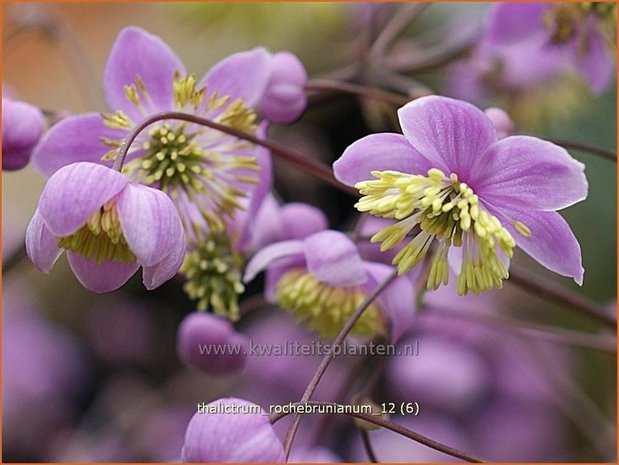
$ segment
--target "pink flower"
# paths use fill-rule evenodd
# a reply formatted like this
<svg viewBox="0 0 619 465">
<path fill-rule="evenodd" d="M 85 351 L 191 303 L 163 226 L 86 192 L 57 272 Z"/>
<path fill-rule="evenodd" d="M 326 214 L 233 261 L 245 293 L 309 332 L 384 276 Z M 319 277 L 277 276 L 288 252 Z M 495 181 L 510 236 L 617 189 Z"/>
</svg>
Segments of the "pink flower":
<svg viewBox="0 0 619 465">
<path fill-rule="evenodd" d="M 143 266 L 143 281 L 148 290 L 154 289 L 174 276 L 181 265 L 185 252 L 185 239 L 181 224 L 172 201 L 161 191 L 131 183 L 121 173 L 97 164 L 83 162 L 71 164 L 58 170 L 48 181 L 40 198 L 39 205 L 27 229 L 26 246 L 28 255 L 37 268 L 47 274 L 64 249 L 67 253 L 70 266 L 78 279 L 86 288 L 99 293 L 112 291 L 122 286 L 139 268 Z"/>
</svg>

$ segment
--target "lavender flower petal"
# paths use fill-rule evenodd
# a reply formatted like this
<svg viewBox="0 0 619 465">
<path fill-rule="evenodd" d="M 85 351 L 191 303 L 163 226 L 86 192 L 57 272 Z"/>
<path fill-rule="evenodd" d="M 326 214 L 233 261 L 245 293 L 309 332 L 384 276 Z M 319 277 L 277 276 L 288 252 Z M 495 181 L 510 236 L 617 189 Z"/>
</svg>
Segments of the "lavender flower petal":
<svg viewBox="0 0 619 465">
<path fill-rule="evenodd" d="M 431 161 L 434 168 L 438 168 L 446 174 L 457 173 L 460 179 L 467 182 L 478 168 L 477 157 L 487 149 L 496 139 L 496 132 L 492 123 L 482 111 L 468 103 L 444 97 L 434 96 L 427 96 L 413 101 L 398 110 L 399 121 L 405 136 L 413 147 Z"/>
<path fill-rule="evenodd" d="M 136 271 L 139 267 L 139 263 L 128 264 L 117 262 L 105 261 L 100 264 L 96 264 L 96 259 L 88 260 L 81 256 L 72 252 L 68 252 L 67 256 L 69 264 L 73 272 L 81 284 L 86 288 L 97 293 L 104 293 L 113 291 L 123 286 Z"/>
<path fill-rule="evenodd" d="M 563 276 L 572 277 L 577 284 L 582 285 L 584 274 L 584 269 L 582 265 L 581 250 L 579 243 L 569 226 L 559 213 L 551 211 L 511 210 L 503 209 L 496 214 L 499 219 L 510 231 L 516 240 L 519 247 L 546 268 Z M 522 222 L 530 229 L 531 233 L 530 237 L 524 237 L 517 232 L 511 223 L 510 219 Z"/>
<path fill-rule="evenodd" d="M 186 243 L 183 235 L 179 235 L 177 238 L 177 242 L 170 253 L 159 262 L 151 266 L 143 266 L 143 283 L 148 290 L 154 289 L 175 276 L 183 262 L 186 251 Z"/>
<path fill-rule="evenodd" d="M 48 181 L 41 195 L 39 205 L 39 213 L 45 222 L 51 233 L 59 237 L 71 235 L 84 225 L 88 218 L 105 203 L 116 195 L 128 185 L 128 180 L 121 173 L 101 165 L 85 162 L 71 164 L 58 170 Z"/>
<path fill-rule="evenodd" d="M 581 55 L 579 44 L 575 43 L 573 48 L 575 53 L 574 61 L 578 70 L 585 78 L 594 94 L 599 95 L 607 89 L 612 79 L 615 72 L 615 63 L 612 52 L 609 49 L 603 38 L 599 33 L 593 31 L 587 35 L 587 52 Z"/>
<path fill-rule="evenodd" d="M 101 141 L 101 137 L 107 137 L 111 139 L 121 139 L 125 136 L 122 131 L 106 127 L 99 113 L 89 113 L 80 115 L 70 116 L 62 120 L 50 128 L 33 152 L 32 157 L 33 167 L 47 178 L 62 167 L 72 163 L 85 161 L 103 164 L 111 167 L 112 162 L 102 162 L 101 158 L 112 149 Z"/>
<path fill-rule="evenodd" d="M 233 99 L 240 98 L 249 106 L 257 106 L 265 91 L 271 74 L 272 66 L 270 54 L 263 48 L 256 48 L 250 51 L 237 53 L 226 58 L 215 65 L 206 75 L 201 82 L 200 86 L 206 85 L 208 93 L 216 91 L 219 96 L 229 96 Z"/>
<path fill-rule="evenodd" d="M 528 39 L 539 34 L 545 34 L 542 25 L 542 18 L 548 7 L 548 3 L 541 3 L 501 2 L 493 5 L 488 17 L 488 25 L 485 40 L 492 45 L 503 46 L 519 41 Z"/>
<path fill-rule="evenodd" d="M 272 55 L 272 73 L 266 91 L 259 104 L 259 111 L 269 120 L 278 123 L 290 123 L 297 119 L 305 109 L 307 102 L 304 86 L 307 80 L 307 74 L 301 61 L 294 55 L 288 52 L 281 52 Z"/>
<path fill-rule="evenodd" d="M 411 146 L 403 135 L 392 133 L 382 133 L 366 136 L 350 145 L 333 165 L 334 174 L 337 179 L 345 184 L 352 186 L 358 182 L 372 178 L 370 172 L 376 170 L 380 171 L 389 170 L 394 170 L 406 173 L 415 174 L 420 173 L 425 175 L 428 169 L 432 168 L 431 162 Z"/>
<path fill-rule="evenodd" d="M 486 202 L 496 206 L 502 205 L 526 207 L 535 210 L 555 210 L 567 207 L 586 198 L 588 185 L 584 172 L 584 165 L 572 158 L 566 150 L 552 143 L 528 136 L 512 136 L 493 144 L 479 159 L 479 170 L 469 182 L 480 197 Z"/>
<path fill-rule="evenodd" d="M 138 78 L 142 80 L 153 104 L 146 101 L 142 103 L 149 112 L 169 110 L 173 108 L 173 90 L 171 85 L 176 71 L 184 75 L 185 71 L 183 64 L 169 46 L 158 37 L 149 33 L 138 27 L 127 27 L 121 31 L 113 46 L 105 68 L 103 81 L 106 98 L 111 109 L 123 111 L 137 122 L 143 117 L 136 106 L 127 99 L 124 92 L 124 87 L 135 83 Z"/>
<path fill-rule="evenodd" d="M 117 196 L 117 205 L 119 218 L 123 233 L 131 250 L 142 265 L 151 266 L 160 262 L 167 257 L 181 238 L 184 242 L 184 233 L 173 203 L 169 197 L 161 191 L 143 186 L 130 184 Z"/>
<path fill-rule="evenodd" d="M 2 166 L 3 170 L 17 170 L 25 167 L 28 163 L 33 149 L 39 140 L 45 128 L 45 119 L 40 109 L 25 102 L 15 101 L 8 98 L 2 98 Z"/>
<path fill-rule="evenodd" d="M 295 240 L 289 240 L 270 245 L 259 251 L 248 263 L 245 271 L 243 280 L 246 282 L 252 281 L 258 273 L 269 266 L 281 266 L 292 260 L 297 260 L 303 257 L 306 248 L 303 241 Z"/>
<path fill-rule="evenodd" d="M 268 415 L 262 410 L 261 413 L 223 413 L 195 414 L 188 425 L 181 457 L 183 462 L 285 462 L 285 456 L 283 447 L 269 421 Z M 256 405 L 244 400 L 235 398 L 225 398 L 217 400 L 208 405 L 220 404 L 224 406 L 234 406 L 238 409 L 255 409 Z"/>
<path fill-rule="evenodd" d="M 308 237 L 303 242 L 308 271 L 320 281 L 334 287 L 358 286 L 367 282 L 367 277 L 362 260 L 354 243 L 341 232 L 330 230 L 319 232 Z"/>
<path fill-rule="evenodd" d="M 56 238 L 50 233 L 37 209 L 32 218 L 26 232 L 26 250 L 27 254 L 30 259 L 41 272 L 48 273 L 50 270 L 63 251 L 58 247 Z"/>
</svg>

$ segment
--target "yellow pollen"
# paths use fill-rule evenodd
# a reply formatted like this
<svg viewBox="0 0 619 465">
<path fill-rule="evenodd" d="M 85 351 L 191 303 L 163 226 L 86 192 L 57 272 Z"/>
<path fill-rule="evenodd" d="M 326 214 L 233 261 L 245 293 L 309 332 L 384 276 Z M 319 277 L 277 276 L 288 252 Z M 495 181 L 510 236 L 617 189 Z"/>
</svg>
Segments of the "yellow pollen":
<svg viewBox="0 0 619 465">
<path fill-rule="evenodd" d="M 371 242 L 380 242 L 382 252 L 401 244 L 409 234 L 414 233 L 414 237 L 396 254 L 392 263 L 397 266 L 399 274 L 404 274 L 419 263 L 431 252 L 432 258 L 427 284 L 428 289 L 435 289 L 448 283 L 448 253 L 451 246 L 461 248 L 463 258 L 457 286 L 459 294 L 465 294 L 471 291 L 477 293 L 502 285 L 502 280 L 508 277 L 507 269 L 501 260 L 500 253 L 511 259 L 516 242 L 510 233 L 495 216 L 488 213 L 479 203 L 479 199 L 470 186 L 460 181 L 454 172 L 448 176 L 436 168 L 428 170 L 427 176 L 406 174 L 395 171 L 372 171 L 372 176 L 377 179 L 359 182 L 355 186 L 363 196 L 355 206 L 359 211 L 400 221 L 381 230 L 372 237 Z M 532 233 L 523 223 L 514 221 L 514 228 L 525 237 Z"/>
<path fill-rule="evenodd" d="M 112 199 L 91 215 L 84 226 L 72 235 L 59 238 L 58 247 L 77 253 L 88 260 L 95 259 L 98 265 L 105 261 L 120 262 L 129 264 L 136 262 L 136 257 L 131 251 L 122 232 L 115 201 Z"/>
<path fill-rule="evenodd" d="M 341 288 L 333 287 L 319 281 L 305 269 L 297 268 L 286 272 L 280 279 L 277 286 L 277 302 L 280 307 L 290 312 L 300 321 L 310 329 L 316 332 L 326 339 L 334 339 L 355 310 L 363 303 L 366 297 L 366 293 L 358 287 L 348 288 Z M 373 303 L 366 310 L 352 329 L 352 334 L 371 338 L 377 336 L 385 334 L 386 329 L 378 304 Z"/>
</svg>

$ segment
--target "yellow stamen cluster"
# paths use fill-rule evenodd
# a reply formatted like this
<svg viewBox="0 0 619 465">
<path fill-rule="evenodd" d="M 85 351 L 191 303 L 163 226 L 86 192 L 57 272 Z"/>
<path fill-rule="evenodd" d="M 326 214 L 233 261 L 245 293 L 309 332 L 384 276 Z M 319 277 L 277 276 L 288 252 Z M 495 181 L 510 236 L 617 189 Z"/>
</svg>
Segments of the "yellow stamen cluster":
<svg viewBox="0 0 619 465">
<path fill-rule="evenodd" d="M 212 235 L 205 240 L 200 242 L 186 254 L 185 259 L 180 271 L 187 279 L 184 289 L 190 298 L 198 301 L 197 310 L 204 311 L 211 307 L 215 314 L 224 316 L 233 321 L 238 320 L 239 314 L 238 295 L 245 291 L 240 272 L 242 264 L 242 258 L 238 252 L 233 251 L 226 235 Z"/>
<path fill-rule="evenodd" d="M 588 23 L 590 15 L 594 15 L 598 21 L 597 27 L 600 33 L 604 36 L 611 47 L 615 46 L 614 45 L 613 31 L 615 30 L 616 12 L 616 6 L 615 2 L 576 2 L 572 3 L 558 3 L 551 6 L 543 17 L 543 21 L 546 28 L 552 32 L 552 41 L 556 43 L 566 43 L 578 34 L 580 37 L 580 48 L 584 54 L 588 49 Z"/>
<path fill-rule="evenodd" d="M 363 302 L 367 296 L 359 287 L 343 288 L 333 287 L 319 281 L 305 269 L 295 268 L 285 273 L 278 282 L 277 289 L 277 302 L 280 307 L 293 313 L 295 317 L 310 329 L 315 331 L 326 339 L 334 339 L 354 312 Z M 373 303 L 365 311 L 352 329 L 352 333 L 364 337 L 373 337 L 385 334 L 385 325 L 378 304 Z"/>
<path fill-rule="evenodd" d="M 448 177 L 438 169 L 430 169 L 427 176 L 406 174 L 395 171 L 374 171 L 370 174 L 378 179 L 359 182 L 355 186 L 363 196 L 355 206 L 359 211 L 386 218 L 400 220 L 371 237 L 372 242 L 381 242 L 381 250 L 388 250 L 400 244 L 410 233 L 415 232 L 415 237 L 402 248 L 394 258 L 393 264 L 397 265 L 399 274 L 405 273 L 421 262 L 436 242 L 427 283 L 428 289 L 436 289 L 442 284 L 448 284 L 448 254 L 450 247 L 462 247 L 463 261 L 457 284 L 458 294 L 465 294 L 469 291 L 478 292 L 502 286 L 502 280 L 508 277 L 507 269 L 499 257 L 497 248 L 508 258 L 512 256 L 516 241 L 495 216 L 489 214 L 480 204 L 478 197 L 466 183 L 460 181 L 455 173 Z M 523 223 L 516 223 L 517 231 L 525 233 L 529 230 Z"/>
<path fill-rule="evenodd" d="M 125 163 L 123 172 L 137 182 L 163 190 L 175 200 L 182 196 L 199 210 L 209 229 L 219 232 L 223 231 L 226 217 L 230 217 L 236 210 L 243 208 L 240 200 L 247 195 L 248 187 L 258 182 L 259 167 L 254 156 L 237 154 L 249 148 L 251 144 L 205 127 L 185 122 L 166 122 L 152 126 L 148 132 L 148 138 L 141 141 L 141 147 L 132 148 L 131 153 L 141 150 L 142 154 Z M 207 91 L 205 87 L 198 88 L 194 74 L 183 77 L 176 71 L 172 85 L 176 110 L 190 112 L 231 128 L 252 134 L 256 132 L 256 113 L 240 99 L 232 101 L 230 96 L 220 96 L 213 91 L 206 100 Z M 149 113 L 147 108 L 154 108 L 152 99 L 142 79 L 137 75 L 135 84 L 125 86 L 125 97 L 146 117 Z M 126 130 L 134 126 L 133 122 L 122 110 L 112 114 L 102 114 L 105 125 L 109 127 Z M 102 137 L 102 142 L 112 148 L 102 159 L 114 160 L 123 141 Z M 186 227 L 191 227 L 195 219 L 181 211 L 181 216 Z"/>
<path fill-rule="evenodd" d="M 136 258 L 130 249 L 122 232 L 115 201 L 110 200 L 90 216 L 85 225 L 72 235 L 60 238 L 57 243 L 59 247 L 76 253 L 89 260 L 95 259 L 98 265 L 105 261 L 121 262 L 129 264 L 135 262 Z"/>
</svg>

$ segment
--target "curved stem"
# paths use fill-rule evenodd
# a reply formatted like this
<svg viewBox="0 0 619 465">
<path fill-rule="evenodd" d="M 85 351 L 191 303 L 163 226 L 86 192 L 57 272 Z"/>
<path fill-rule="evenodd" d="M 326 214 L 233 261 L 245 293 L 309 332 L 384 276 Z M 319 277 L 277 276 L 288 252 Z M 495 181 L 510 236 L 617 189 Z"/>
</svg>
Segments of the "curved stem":
<svg viewBox="0 0 619 465">
<path fill-rule="evenodd" d="M 428 447 L 448 455 L 454 457 L 473 463 L 484 463 L 487 461 L 480 458 L 438 442 L 391 421 L 385 420 L 378 416 L 368 414 L 352 412 L 342 412 L 342 414 L 363 420 L 394 432 Z M 301 401 L 291 404 L 292 407 L 304 405 L 313 406 L 331 406 L 333 407 L 340 406 L 343 410 L 345 406 L 336 403 L 315 401 Z M 271 423 L 274 423 L 290 413 L 282 413 L 271 417 Z"/>
<path fill-rule="evenodd" d="M 371 463 L 380 463 L 375 453 L 370 440 L 368 431 L 362 428 L 358 428 L 361 435 L 363 445 L 366 453 Z"/>
<path fill-rule="evenodd" d="M 439 306 L 425 303 L 423 307 L 434 315 L 438 315 L 450 319 L 456 318 L 475 322 L 486 325 L 491 325 L 503 330 L 509 331 L 519 335 L 525 335 L 541 340 L 585 349 L 616 353 L 617 349 L 617 339 L 613 335 L 588 333 L 578 331 L 519 321 L 515 319 L 483 314 L 477 311 L 457 312 L 450 311 Z"/>
<path fill-rule="evenodd" d="M 380 284 L 375 289 L 355 311 L 346 323 L 335 339 L 328 354 L 324 357 L 305 390 L 300 402 L 305 402 L 310 399 L 326 370 L 330 364 L 336 357 L 332 354 L 336 353 L 335 348 L 341 346 L 347 336 L 350 332 L 357 321 L 365 311 L 372 303 L 393 281 L 397 276 L 397 271 L 394 270 L 391 275 Z M 284 443 L 284 449 L 286 454 L 286 458 L 288 458 L 301 418 L 297 413 L 293 419 L 285 438 Z"/>
<path fill-rule="evenodd" d="M 617 156 L 615 152 L 596 146 L 580 142 L 560 139 L 546 139 L 546 140 L 555 144 L 563 147 L 567 149 L 572 149 L 581 151 L 589 153 L 610 161 L 617 162 Z"/>
<path fill-rule="evenodd" d="M 268 139 L 261 139 L 256 136 L 212 121 L 195 115 L 173 111 L 155 113 L 143 120 L 133 128 L 120 147 L 119 154 L 112 168 L 120 172 L 129 149 L 136 138 L 144 129 L 158 121 L 167 120 L 180 120 L 204 126 L 269 149 L 272 154 L 288 162 L 346 193 L 358 197 L 358 191 L 349 187 L 336 180 L 330 167 L 308 156 L 289 150 L 285 147 Z"/>
<path fill-rule="evenodd" d="M 405 30 L 430 4 L 426 3 L 414 3 L 403 6 L 396 11 L 388 23 L 384 27 L 372 46 L 370 52 L 373 57 L 380 59 L 382 55 L 389 47 Z"/>
<path fill-rule="evenodd" d="M 333 91 L 342 93 L 346 93 L 379 100 L 398 106 L 404 105 L 411 100 L 409 97 L 387 91 L 377 88 L 341 81 L 325 79 L 316 79 L 309 81 L 304 88 L 309 91 Z"/>
<path fill-rule="evenodd" d="M 544 299 L 554 301 L 565 305 L 578 311 L 582 314 L 587 316 L 615 330 L 617 326 L 617 320 L 602 308 L 585 297 L 581 294 L 573 291 L 540 276 L 531 277 L 517 268 L 512 266 L 510 269 L 510 278 L 506 281 L 512 283 L 533 294 Z"/>
</svg>

